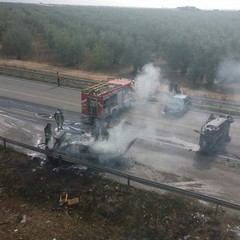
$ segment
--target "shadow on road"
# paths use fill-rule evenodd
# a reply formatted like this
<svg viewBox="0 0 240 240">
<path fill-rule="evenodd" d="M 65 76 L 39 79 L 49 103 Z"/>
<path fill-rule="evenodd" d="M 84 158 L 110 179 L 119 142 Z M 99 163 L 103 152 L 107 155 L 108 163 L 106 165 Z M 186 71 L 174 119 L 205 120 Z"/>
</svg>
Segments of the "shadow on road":
<svg viewBox="0 0 240 240">
<path fill-rule="evenodd" d="M 201 153 L 197 152 L 196 151 L 193 163 L 193 165 L 196 169 L 201 170 L 208 170 L 212 168 L 212 165 L 215 160 L 216 156 L 214 154 L 212 155 L 205 155 Z"/>
</svg>

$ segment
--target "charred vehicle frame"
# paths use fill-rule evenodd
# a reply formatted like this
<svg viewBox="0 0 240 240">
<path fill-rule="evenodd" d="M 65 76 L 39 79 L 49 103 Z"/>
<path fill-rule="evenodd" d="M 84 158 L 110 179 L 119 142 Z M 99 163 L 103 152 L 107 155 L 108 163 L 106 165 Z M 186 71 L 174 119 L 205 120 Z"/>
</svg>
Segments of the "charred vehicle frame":
<svg viewBox="0 0 240 240">
<path fill-rule="evenodd" d="M 223 115 L 215 116 L 212 113 L 206 122 L 202 127 L 200 133 L 199 146 L 199 150 L 201 153 L 210 154 L 215 152 L 219 150 L 220 148 L 225 147 L 226 143 L 230 142 L 231 141 L 231 137 L 229 136 L 230 128 L 230 124 L 234 123 L 234 119 L 232 116 L 228 115 L 227 116 Z"/>
<path fill-rule="evenodd" d="M 56 134 L 54 138 L 54 142 L 49 150 L 50 152 L 59 154 L 84 160 L 88 160 L 99 164 L 106 165 L 111 165 L 110 163 L 114 163 L 113 165 L 117 165 L 116 163 L 121 164 L 120 159 L 122 159 L 126 153 L 136 140 L 136 138 L 132 138 L 124 144 L 118 144 L 113 141 L 100 140 L 96 141 L 92 135 L 92 133 L 89 133 L 83 130 L 74 131 L 72 130 L 62 130 Z M 58 162 L 57 159 L 49 155 L 48 158 L 51 162 Z"/>
</svg>

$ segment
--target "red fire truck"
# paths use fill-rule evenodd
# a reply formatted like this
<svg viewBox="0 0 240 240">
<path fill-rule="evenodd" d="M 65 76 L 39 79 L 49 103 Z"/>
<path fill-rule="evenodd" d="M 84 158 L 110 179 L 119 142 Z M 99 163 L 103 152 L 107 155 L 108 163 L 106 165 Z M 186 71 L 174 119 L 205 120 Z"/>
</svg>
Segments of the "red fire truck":
<svg viewBox="0 0 240 240">
<path fill-rule="evenodd" d="M 95 119 L 105 119 L 109 117 L 115 117 L 119 111 L 125 108 L 131 107 L 134 97 L 133 84 L 132 80 L 123 78 L 118 78 L 114 79 L 110 79 L 106 82 L 101 83 L 83 90 L 81 95 L 81 99 L 82 113 L 89 116 L 89 120 L 93 123 Z"/>
</svg>

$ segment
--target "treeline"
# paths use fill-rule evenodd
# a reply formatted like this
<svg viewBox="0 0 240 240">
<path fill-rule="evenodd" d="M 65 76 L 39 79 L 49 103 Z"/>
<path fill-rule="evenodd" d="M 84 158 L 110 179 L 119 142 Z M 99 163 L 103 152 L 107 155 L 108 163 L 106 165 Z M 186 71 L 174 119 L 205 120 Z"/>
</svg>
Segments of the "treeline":
<svg viewBox="0 0 240 240">
<path fill-rule="evenodd" d="M 68 66 L 83 66 L 88 69 L 104 70 L 116 67 L 123 68 L 131 65 L 135 71 L 153 59 L 162 59 L 168 62 L 171 68 L 187 75 L 195 83 L 204 81 L 211 86 L 216 76 L 217 68 L 220 62 L 225 59 L 240 60 L 240 43 L 239 39 L 240 33 L 240 13 L 236 11 L 203 11 L 195 9 L 143 9 L 71 6 L 63 5 L 42 5 L 7 3 L 0 3 L 0 40 L 2 44 L 2 53 L 8 56 L 13 56 L 19 59 L 34 56 L 34 42 L 37 36 L 41 36 L 46 41 L 49 52 L 53 53 L 55 61 Z"/>
</svg>

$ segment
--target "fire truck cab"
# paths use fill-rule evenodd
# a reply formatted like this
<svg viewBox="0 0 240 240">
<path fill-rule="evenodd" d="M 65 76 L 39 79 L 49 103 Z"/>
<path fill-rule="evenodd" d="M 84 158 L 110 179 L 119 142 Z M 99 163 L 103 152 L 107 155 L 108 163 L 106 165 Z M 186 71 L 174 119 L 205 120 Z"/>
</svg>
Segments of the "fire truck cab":
<svg viewBox="0 0 240 240">
<path fill-rule="evenodd" d="M 94 119 L 105 119 L 109 117 L 115 117 L 120 110 L 131 107 L 132 103 L 134 99 L 134 94 L 132 81 L 130 79 L 120 78 L 114 79 L 108 79 L 108 82 L 101 83 L 83 90 L 81 95 L 81 99 L 82 113 L 88 115 L 90 121 L 93 125 Z"/>
</svg>

